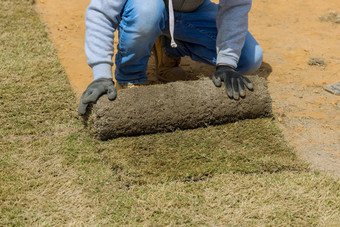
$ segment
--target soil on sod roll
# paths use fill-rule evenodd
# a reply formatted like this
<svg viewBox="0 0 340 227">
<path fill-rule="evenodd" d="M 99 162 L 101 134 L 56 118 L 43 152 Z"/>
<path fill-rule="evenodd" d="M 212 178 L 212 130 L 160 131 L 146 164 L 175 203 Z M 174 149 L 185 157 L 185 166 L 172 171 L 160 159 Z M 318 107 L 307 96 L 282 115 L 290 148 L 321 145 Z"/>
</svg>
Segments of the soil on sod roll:
<svg viewBox="0 0 340 227">
<path fill-rule="evenodd" d="M 227 95 L 224 87 L 216 88 L 213 84 L 210 79 L 206 78 L 195 81 L 184 81 L 158 85 L 144 86 L 122 90 L 118 91 L 118 98 L 114 101 L 109 101 L 106 96 L 101 97 L 95 106 L 93 106 L 89 119 L 89 126 L 94 135 L 98 138 L 104 140 L 122 136 L 128 136 L 173 131 L 177 129 L 190 129 L 210 125 L 214 125 L 237 121 L 237 120 L 267 116 L 271 115 L 271 99 L 268 93 L 265 80 L 256 76 L 250 77 L 254 85 L 254 91 L 246 90 L 246 98 L 235 100 L 229 99 Z"/>
</svg>

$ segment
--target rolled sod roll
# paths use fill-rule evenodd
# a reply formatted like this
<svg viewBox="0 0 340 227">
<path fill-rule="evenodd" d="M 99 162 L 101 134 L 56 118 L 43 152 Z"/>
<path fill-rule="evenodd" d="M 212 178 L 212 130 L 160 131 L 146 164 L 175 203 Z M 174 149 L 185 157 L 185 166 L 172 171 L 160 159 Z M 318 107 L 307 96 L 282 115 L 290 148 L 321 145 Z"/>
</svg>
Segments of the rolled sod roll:
<svg viewBox="0 0 340 227">
<path fill-rule="evenodd" d="M 162 132 L 169 132 L 178 129 L 191 129 L 211 125 L 215 125 L 238 121 L 243 119 L 264 117 L 271 115 L 271 99 L 268 92 L 265 80 L 256 76 L 249 77 L 255 87 L 253 91 L 246 90 L 246 97 L 239 100 L 233 100 L 228 97 L 224 86 L 216 88 L 210 78 L 206 78 L 194 81 L 181 81 L 158 85 L 141 86 L 127 89 L 119 90 L 117 98 L 113 101 L 109 101 L 106 95 L 102 96 L 95 105 L 93 105 L 92 110 L 88 117 L 88 126 L 93 134 L 99 139 L 104 140 L 124 136 L 132 136 Z"/>
</svg>

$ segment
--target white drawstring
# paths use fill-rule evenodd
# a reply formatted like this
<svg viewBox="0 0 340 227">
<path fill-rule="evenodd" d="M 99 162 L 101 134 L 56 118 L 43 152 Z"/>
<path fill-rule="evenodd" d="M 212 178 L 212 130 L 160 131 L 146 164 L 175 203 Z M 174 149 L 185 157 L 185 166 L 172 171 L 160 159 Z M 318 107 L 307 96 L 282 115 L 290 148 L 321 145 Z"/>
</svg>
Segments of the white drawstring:
<svg viewBox="0 0 340 227">
<path fill-rule="evenodd" d="M 174 39 L 174 12 L 172 0 L 169 0 L 169 27 L 171 39 L 171 47 L 176 48 L 177 46 L 177 45 Z"/>
</svg>

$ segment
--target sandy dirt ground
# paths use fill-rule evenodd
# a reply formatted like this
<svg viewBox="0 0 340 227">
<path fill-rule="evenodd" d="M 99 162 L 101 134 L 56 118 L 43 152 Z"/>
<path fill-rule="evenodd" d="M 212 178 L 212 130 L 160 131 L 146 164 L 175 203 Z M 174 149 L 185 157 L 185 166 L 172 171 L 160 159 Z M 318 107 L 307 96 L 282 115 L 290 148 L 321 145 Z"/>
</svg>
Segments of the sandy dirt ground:
<svg viewBox="0 0 340 227">
<path fill-rule="evenodd" d="M 322 89 L 324 85 L 340 81 L 340 23 L 319 19 L 333 11 L 340 13 L 340 5 L 339 0 L 330 0 L 326 1 L 312 0 L 306 1 L 284 0 L 271 1 L 267 0 L 255 0 L 250 15 L 250 30 L 264 50 L 264 62 L 262 67 L 255 73 L 268 79 L 269 91 L 273 100 L 273 110 L 286 139 L 296 150 L 298 155 L 309 162 L 316 169 L 324 170 L 333 175 L 340 177 L 340 97 L 329 93 Z M 84 37 L 85 33 L 84 14 L 90 0 L 37 0 L 36 9 L 47 26 L 50 37 L 55 43 L 60 60 L 78 97 L 92 80 L 92 71 L 87 65 L 84 50 Z M 182 66 L 190 75 L 209 76 L 213 72 L 213 68 L 199 63 L 193 62 L 186 58 L 182 62 Z M 325 64 L 311 64 L 311 58 L 317 58 L 323 60 Z M 153 79 L 154 65 L 151 59 L 148 72 Z"/>
</svg>

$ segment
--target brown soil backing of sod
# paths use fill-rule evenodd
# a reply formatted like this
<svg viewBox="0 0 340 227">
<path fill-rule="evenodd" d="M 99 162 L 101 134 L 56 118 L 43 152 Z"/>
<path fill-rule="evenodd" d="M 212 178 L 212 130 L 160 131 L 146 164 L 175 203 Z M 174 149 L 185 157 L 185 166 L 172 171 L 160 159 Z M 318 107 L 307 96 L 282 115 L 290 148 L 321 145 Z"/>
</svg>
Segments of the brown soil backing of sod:
<svg viewBox="0 0 340 227">
<path fill-rule="evenodd" d="M 226 97 L 226 92 L 224 86 L 218 89 L 213 84 L 209 78 L 192 81 L 184 81 L 158 85 L 144 86 L 121 90 L 115 101 L 109 101 L 105 95 L 93 106 L 91 118 L 91 131 L 94 132 L 95 136 L 103 140 L 121 136 L 129 136 L 154 133 L 159 132 L 169 132 L 179 129 L 190 129 L 194 128 L 233 122 L 239 120 L 270 116 L 271 112 L 271 99 L 268 93 L 266 83 L 264 79 L 255 76 L 251 78 L 254 85 L 254 91 L 247 91 L 246 98 L 238 100 L 233 100 Z"/>
</svg>

